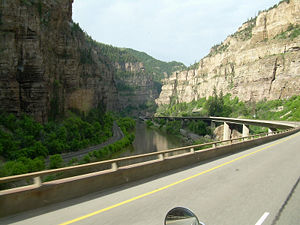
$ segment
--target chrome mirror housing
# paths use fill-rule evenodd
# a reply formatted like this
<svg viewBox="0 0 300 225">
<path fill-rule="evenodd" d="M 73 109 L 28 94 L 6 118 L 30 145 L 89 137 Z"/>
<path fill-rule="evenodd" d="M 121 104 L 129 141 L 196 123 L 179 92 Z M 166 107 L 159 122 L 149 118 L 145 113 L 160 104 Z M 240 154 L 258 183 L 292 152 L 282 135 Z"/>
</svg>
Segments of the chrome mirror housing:
<svg viewBox="0 0 300 225">
<path fill-rule="evenodd" d="M 181 207 L 177 207 L 172 209 L 166 215 L 164 224 L 167 225 L 205 225 L 204 223 L 200 222 L 199 221 L 195 214 L 190 210 L 186 208 Z"/>
</svg>

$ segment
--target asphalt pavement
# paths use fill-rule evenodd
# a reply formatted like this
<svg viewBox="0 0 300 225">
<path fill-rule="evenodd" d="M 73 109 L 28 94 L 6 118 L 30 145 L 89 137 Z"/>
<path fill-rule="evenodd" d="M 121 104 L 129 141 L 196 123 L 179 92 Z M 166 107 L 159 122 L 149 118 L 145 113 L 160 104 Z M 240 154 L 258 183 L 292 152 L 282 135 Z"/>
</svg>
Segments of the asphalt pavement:
<svg viewBox="0 0 300 225">
<path fill-rule="evenodd" d="M 199 219 L 207 225 L 267 225 L 276 224 L 294 225 L 293 221 L 299 222 L 299 188 L 297 184 L 300 174 L 300 133 L 235 154 L 202 163 L 135 182 L 86 196 L 23 213 L 0 220 L 0 224 L 44 225 L 51 224 L 75 224 L 94 225 L 98 224 L 113 225 L 119 224 L 126 225 L 162 225 L 167 212 L 177 206 L 187 207 L 197 215 Z"/>
</svg>

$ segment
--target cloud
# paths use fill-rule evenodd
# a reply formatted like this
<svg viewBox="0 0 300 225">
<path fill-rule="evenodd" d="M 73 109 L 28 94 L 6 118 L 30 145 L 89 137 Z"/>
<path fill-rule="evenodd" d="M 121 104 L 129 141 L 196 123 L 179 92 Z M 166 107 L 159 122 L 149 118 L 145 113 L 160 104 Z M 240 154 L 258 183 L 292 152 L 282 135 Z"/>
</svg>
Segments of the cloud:
<svg viewBox="0 0 300 225">
<path fill-rule="evenodd" d="M 121 47 L 129 47 L 137 50 L 144 51 L 156 58 L 166 61 L 176 60 L 181 61 L 188 65 L 194 62 L 207 54 L 211 46 L 221 42 L 230 34 L 235 32 L 239 26 L 249 18 L 253 17 L 257 14 L 258 10 L 262 10 L 273 6 L 279 0 L 254 0 L 250 1 L 246 0 L 160 0 L 82 0 L 76 0 L 73 4 L 73 17 L 74 21 L 79 22 L 82 28 L 93 37 L 97 41 Z"/>
</svg>

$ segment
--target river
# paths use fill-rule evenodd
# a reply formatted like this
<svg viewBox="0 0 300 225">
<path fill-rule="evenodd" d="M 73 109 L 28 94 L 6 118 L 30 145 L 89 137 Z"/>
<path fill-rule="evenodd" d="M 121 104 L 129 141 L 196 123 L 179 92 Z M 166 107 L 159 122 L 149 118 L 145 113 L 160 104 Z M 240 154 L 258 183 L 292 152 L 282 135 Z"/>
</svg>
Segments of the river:
<svg viewBox="0 0 300 225">
<path fill-rule="evenodd" d="M 166 134 L 166 133 L 161 131 L 157 128 L 151 128 L 147 127 L 145 123 L 140 121 L 139 120 L 136 124 L 135 139 L 133 143 L 132 147 L 130 147 L 128 151 L 121 153 L 120 157 L 130 156 L 135 155 L 148 153 L 152 152 L 161 151 L 173 148 L 185 146 L 186 144 L 179 138 L 173 135 Z"/>
</svg>

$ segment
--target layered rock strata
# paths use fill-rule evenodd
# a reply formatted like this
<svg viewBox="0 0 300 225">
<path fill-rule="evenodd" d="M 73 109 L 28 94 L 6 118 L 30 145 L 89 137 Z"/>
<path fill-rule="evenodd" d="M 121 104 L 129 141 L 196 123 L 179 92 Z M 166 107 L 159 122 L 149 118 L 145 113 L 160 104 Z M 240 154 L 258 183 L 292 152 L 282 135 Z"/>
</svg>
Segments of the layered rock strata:
<svg viewBox="0 0 300 225">
<path fill-rule="evenodd" d="M 287 98 L 291 96 L 300 94 L 300 38 L 299 34 L 300 30 L 300 0 L 292 0 L 288 1 L 284 1 L 269 10 L 261 12 L 258 17 L 250 20 L 242 25 L 235 34 L 231 35 L 221 44 L 213 47 L 209 55 L 202 59 L 194 66 L 196 69 L 174 72 L 170 78 L 164 80 L 162 90 L 158 99 L 155 100 L 158 105 L 169 104 L 173 101 L 178 102 L 190 102 L 200 98 L 212 96 L 215 86 L 219 93 L 222 90 L 224 94 L 229 93 L 234 97 L 235 96 L 244 101 L 257 101 L 265 99 L 270 100 Z"/>
<path fill-rule="evenodd" d="M 114 110 L 117 106 L 117 93 L 114 81 L 112 65 L 108 59 L 102 55 L 101 51 L 88 40 L 78 25 L 72 22 L 72 0 L 11 0 L 0 2 L 0 103 L 0 109 L 18 114 L 23 113 L 29 114 L 39 121 L 44 122 L 50 117 L 54 117 L 72 108 L 85 112 L 101 104 L 107 110 Z"/>
<path fill-rule="evenodd" d="M 118 71 L 128 72 L 128 76 L 116 76 L 116 83 L 118 91 L 118 98 L 121 109 L 130 111 L 131 114 L 136 116 L 145 114 L 147 112 L 143 112 L 152 104 L 155 104 L 155 99 L 159 97 L 159 90 L 160 86 L 158 87 L 156 86 L 156 82 L 153 81 L 153 75 L 146 71 L 142 62 L 138 62 L 134 63 L 129 62 L 124 64 L 116 63 L 115 62 L 115 66 Z"/>
</svg>

